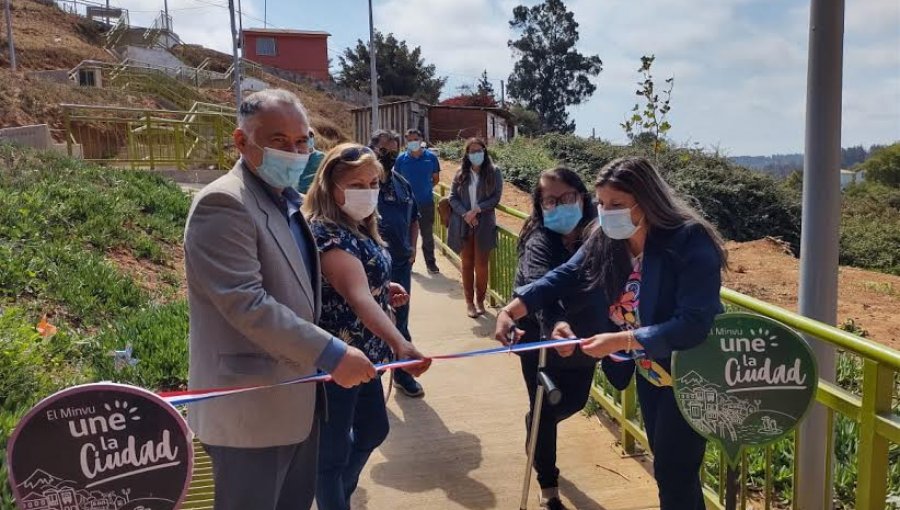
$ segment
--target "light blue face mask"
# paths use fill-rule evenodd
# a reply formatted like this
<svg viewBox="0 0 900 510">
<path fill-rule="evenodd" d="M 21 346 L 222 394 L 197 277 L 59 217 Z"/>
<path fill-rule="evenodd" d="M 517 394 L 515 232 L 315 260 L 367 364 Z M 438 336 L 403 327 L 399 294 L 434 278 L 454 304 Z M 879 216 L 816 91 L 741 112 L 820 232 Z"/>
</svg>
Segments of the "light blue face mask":
<svg viewBox="0 0 900 510">
<path fill-rule="evenodd" d="M 470 162 L 475 166 L 479 167 L 484 163 L 485 155 L 484 151 L 477 151 L 479 152 L 469 153 L 467 155 Z"/>
<path fill-rule="evenodd" d="M 582 219 L 582 207 L 579 202 L 574 204 L 560 204 L 551 210 L 543 209 L 543 223 L 545 227 L 557 233 L 564 235 L 571 233 Z"/>
<path fill-rule="evenodd" d="M 631 208 L 610 210 L 604 210 L 598 205 L 599 223 L 604 234 L 612 239 L 623 240 L 632 237 L 640 226 L 634 224 L 631 218 Z"/>
<path fill-rule="evenodd" d="M 415 141 L 409 141 L 407 144 L 407 150 L 410 152 L 415 152 L 421 149 L 421 141 L 417 140 Z"/>
<path fill-rule="evenodd" d="M 282 189 L 296 186 L 305 168 L 309 158 L 309 154 L 300 154 L 266 147 L 262 148 L 263 154 L 262 163 L 255 169 L 262 180 L 274 188 Z"/>
</svg>

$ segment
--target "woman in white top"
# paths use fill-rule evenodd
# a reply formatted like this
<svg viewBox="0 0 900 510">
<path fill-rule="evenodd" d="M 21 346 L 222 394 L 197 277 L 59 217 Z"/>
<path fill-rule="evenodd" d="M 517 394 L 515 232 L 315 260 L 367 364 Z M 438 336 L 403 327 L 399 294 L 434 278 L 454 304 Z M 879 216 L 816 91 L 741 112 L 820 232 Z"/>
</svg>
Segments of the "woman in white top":
<svg viewBox="0 0 900 510">
<path fill-rule="evenodd" d="M 495 208 L 500 202 L 503 184 L 502 173 L 493 164 L 485 142 L 479 138 L 470 138 L 466 143 L 460 169 L 456 173 L 451 187 L 449 199 L 452 211 L 448 228 L 447 245 L 461 256 L 462 276 L 468 316 L 475 318 L 485 313 L 484 304 L 488 282 L 488 273 L 490 253 L 496 246 L 496 223 Z"/>
</svg>

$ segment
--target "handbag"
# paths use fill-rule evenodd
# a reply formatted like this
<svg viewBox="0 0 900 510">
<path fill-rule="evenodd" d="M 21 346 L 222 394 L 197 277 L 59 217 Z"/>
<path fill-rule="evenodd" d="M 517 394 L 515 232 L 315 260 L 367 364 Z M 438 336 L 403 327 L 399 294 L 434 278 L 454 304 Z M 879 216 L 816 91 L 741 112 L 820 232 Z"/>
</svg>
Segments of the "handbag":
<svg viewBox="0 0 900 510">
<path fill-rule="evenodd" d="M 450 220 L 451 213 L 451 209 L 449 197 L 444 197 L 439 200 L 438 205 L 438 212 L 440 219 L 440 221 L 444 228 L 448 228 Z"/>
</svg>

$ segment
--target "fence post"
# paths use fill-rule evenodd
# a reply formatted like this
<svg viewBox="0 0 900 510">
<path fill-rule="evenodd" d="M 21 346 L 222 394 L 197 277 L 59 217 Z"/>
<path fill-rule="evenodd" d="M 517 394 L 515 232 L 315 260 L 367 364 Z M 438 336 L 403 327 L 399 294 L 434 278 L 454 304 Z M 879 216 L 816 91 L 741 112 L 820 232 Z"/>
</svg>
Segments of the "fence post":
<svg viewBox="0 0 900 510">
<path fill-rule="evenodd" d="M 183 140 L 184 138 L 184 123 L 176 123 L 174 126 L 174 156 L 176 161 L 176 165 L 179 170 L 186 170 L 186 157 Z"/>
<path fill-rule="evenodd" d="M 63 107 L 63 112 L 65 132 L 65 136 L 67 149 L 67 153 L 69 157 L 73 157 L 73 147 L 72 143 L 73 139 L 73 134 L 71 128 L 71 121 L 70 116 L 69 107 Z"/>
<path fill-rule="evenodd" d="M 215 144 L 219 169 L 225 169 L 225 159 L 223 118 L 221 114 L 215 116 Z"/>
<path fill-rule="evenodd" d="M 860 415 L 858 466 L 858 481 L 856 495 L 856 509 L 861 510 L 879 510 L 884 508 L 887 497 L 888 452 L 889 446 L 887 438 L 876 434 L 876 418 L 879 413 L 890 413 L 893 387 L 893 371 L 875 361 L 864 360 L 862 401 Z"/>
<path fill-rule="evenodd" d="M 636 385 L 633 379 L 628 387 L 621 392 L 621 397 L 622 415 L 623 421 L 620 425 L 621 441 L 624 451 L 628 454 L 633 454 L 636 452 L 635 443 L 635 437 L 626 426 L 636 418 L 637 414 Z"/>
<path fill-rule="evenodd" d="M 127 157 L 131 168 L 133 171 L 136 167 L 136 160 L 138 152 L 135 145 L 134 134 L 133 132 L 134 128 L 131 122 L 127 122 L 126 125 L 127 149 Z"/>
<path fill-rule="evenodd" d="M 150 169 L 153 170 L 155 169 L 154 149 L 154 143 L 152 129 L 152 123 L 151 114 L 148 110 L 145 114 L 145 127 L 147 139 L 148 154 Z"/>
</svg>

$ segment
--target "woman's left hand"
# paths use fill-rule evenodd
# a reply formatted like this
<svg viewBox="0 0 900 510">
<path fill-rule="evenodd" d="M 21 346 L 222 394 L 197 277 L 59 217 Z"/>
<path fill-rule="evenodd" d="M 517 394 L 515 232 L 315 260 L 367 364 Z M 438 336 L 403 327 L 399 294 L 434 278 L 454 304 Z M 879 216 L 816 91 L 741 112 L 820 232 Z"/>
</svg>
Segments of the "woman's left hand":
<svg viewBox="0 0 900 510">
<path fill-rule="evenodd" d="M 582 351 L 591 356 L 599 359 L 607 356 L 622 349 L 623 347 L 620 342 L 618 333 L 603 333 L 591 337 L 584 343 L 581 346 Z"/>
<path fill-rule="evenodd" d="M 389 297 L 390 305 L 395 308 L 405 306 L 409 301 L 410 296 L 404 287 L 397 283 L 391 282 L 389 285 Z"/>
<path fill-rule="evenodd" d="M 409 366 L 403 367 L 403 370 L 416 377 L 420 376 L 430 368 L 432 361 L 430 358 L 426 358 L 423 354 L 419 352 L 411 342 L 405 341 L 395 350 L 395 356 L 397 360 L 410 360 L 414 359 L 423 361 L 421 363 L 415 364 Z"/>
</svg>

